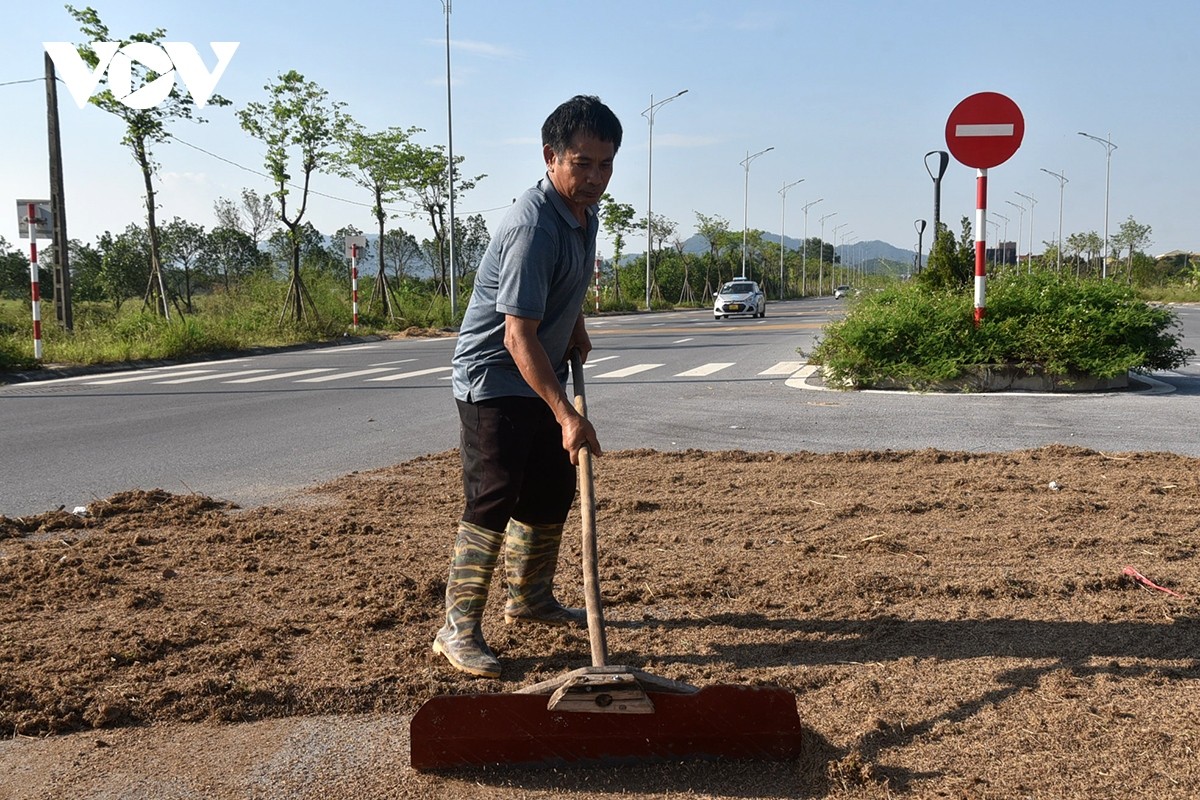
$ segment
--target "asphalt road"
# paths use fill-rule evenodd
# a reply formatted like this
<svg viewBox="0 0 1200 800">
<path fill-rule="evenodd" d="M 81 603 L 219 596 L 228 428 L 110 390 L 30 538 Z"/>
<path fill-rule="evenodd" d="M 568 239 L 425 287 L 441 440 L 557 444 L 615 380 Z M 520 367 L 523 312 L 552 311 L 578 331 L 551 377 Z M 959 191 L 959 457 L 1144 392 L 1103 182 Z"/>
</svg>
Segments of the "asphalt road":
<svg viewBox="0 0 1200 800">
<path fill-rule="evenodd" d="M 298 350 L 121 372 L 92 373 L 0 386 L 0 515 L 15 516 L 83 505 L 125 489 L 158 487 L 177 493 L 196 492 L 250 505 L 281 501 L 296 490 L 349 473 L 384 466 L 457 446 L 457 419 L 448 384 L 453 338 L 382 341 Z M 824 451 L 937 448 L 947 450 L 996 451 L 1063 443 L 1107 451 L 1169 451 L 1200 457 L 1200 365 L 1156 376 L 1135 391 L 1087 395 L 990 394 L 981 395 L 827 391 L 804 374 L 804 355 L 841 302 L 813 299 L 770 304 L 767 318 L 715 321 L 708 310 L 601 317 L 589 322 L 595 346 L 587 370 L 589 408 L 605 449 Z M 1200 307 L 1178 307 L 1187 345 L 1200 350 Z"/>
</svg>

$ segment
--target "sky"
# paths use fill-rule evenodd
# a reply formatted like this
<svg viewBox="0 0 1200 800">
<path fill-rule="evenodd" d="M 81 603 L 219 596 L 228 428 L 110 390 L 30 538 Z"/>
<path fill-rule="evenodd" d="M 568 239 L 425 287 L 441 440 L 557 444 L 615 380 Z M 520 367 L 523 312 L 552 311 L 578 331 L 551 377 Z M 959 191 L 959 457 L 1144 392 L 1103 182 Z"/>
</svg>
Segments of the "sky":
<svg viewBox="0 0 1200 800">
<path fill-rule="evenodd" d="M 486 175 L 456 203 L 458 218 L 479 212 L 493 230 L 513 198 L 543 175 L 539 131 L 552 108 L 575 94 L 596 94 L 618 113 L 625 134 L 608 192 L 644 218 L 647 207 L 675 222 L 683 239 L 695 232 L 698 213 L 788 237 L 819 236 L 838 244 L 879 239 L 908 250 L 917 247 L 916 219 L 929 221 L 922 248 L 931 244 L 934 190 L 924 155 L 944 149 L 947 117 L 962 99 L 982 91 L 1011 97 L 1025 117 L 1025 139 L 1010 160 L 988 171 L 989 241 L 1016 240 L 1026 252 L 1032 227 L 1035 253 L 1058 236 L 1061 201 L 1062 233 L 1104 232 L 1107 167 L 1110 236 L 1128 216 L 1151 227 L 1149 251 L 1200 250 L 1200 161 L 1194 144 L 1200 125 L 1199 3 L 1194 0 L 1023 0 L 968 4 L 938 0 L 611 0 L 452 0 L 450 22 L 452 138 L 465 176 Z M 425 130 L 414 138 L 424 146 L 447 143 L 446 20 L 444 0 L 364 0 L 340 5 L 306 0 L 247 2 L 241 0 L 91 0 L 114 37 L 165 27 L 168 41 L 192 42 L 210 68 L 217 62 L 208 42 L 240 43 L 216 89 L 234 105 L 203 109 L 204 124 L 178 120 L 169 127 L 176 140 L 154 147 L 160 221 L 178 216 L 211 228 L 214 200 L 239 197 L 243 187 L 269 193 L 262 144 L 241 131 L 233 110 L 266 98 L 264 86 L 292 68 L 318 84 L 368 131 L 415 126 Z M 21 249 L 15 200 L 49 196 L 42 43 L 82 40 L 78 26 L 61 5 L 4 3 L 0 36 L 0 236 Z M 145 219 L 142 180 L 117 118 L 93 106 L 79 108 L 59 83 L 68 235 L 87 242 Z M 375 230 L 366 191 L 338 177 L 317 174 L 306 218 L 327 235 L 346 225 Z M 977 171 L 952 160 L 941 184 L 941 219 L 957 233 L 961 217 L 975 218 Z M 429 239 L 429 223 L 400 202 L 391 224 Z M 1104 145 L 1079 135 L 1081 130 L 1117 145 L 1109 160 Z M 688 93 L 656 107 L 651 128 L 645 110 L 684 89 Z M 633 234 L 625 252 L 643 251 L 645 235 Z M 612 256 L 612 243 L 602 232 L 599 253 Z"/>
</svg>

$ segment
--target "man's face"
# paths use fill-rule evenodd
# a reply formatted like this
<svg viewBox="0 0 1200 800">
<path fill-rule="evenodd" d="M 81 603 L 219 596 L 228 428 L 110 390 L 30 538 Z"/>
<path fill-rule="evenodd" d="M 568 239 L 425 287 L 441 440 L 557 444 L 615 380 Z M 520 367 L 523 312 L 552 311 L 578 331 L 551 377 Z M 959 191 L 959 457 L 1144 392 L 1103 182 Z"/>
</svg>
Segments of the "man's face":
<svg viewBox="0 0 1200 800">
<path fill-rule="evenodd" d="M 548 173 L 556 190 L 578 214 L 585 207 L 598 203 L 611 178 L 615 153 L 613 142 L 604 142 L 589 134 L 577 134 L 562 154 L 556 154 L 548 145 L 543 148 Z"/>
</svg>

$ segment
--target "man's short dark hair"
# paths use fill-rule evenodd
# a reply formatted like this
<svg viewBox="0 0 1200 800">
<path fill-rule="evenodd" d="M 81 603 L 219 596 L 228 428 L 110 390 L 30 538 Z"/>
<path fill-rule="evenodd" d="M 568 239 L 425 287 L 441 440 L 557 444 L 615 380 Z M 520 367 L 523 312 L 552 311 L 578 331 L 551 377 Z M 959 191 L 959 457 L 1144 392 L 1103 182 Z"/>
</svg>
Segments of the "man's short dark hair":
<svg viewBox="0 0 1200 800">
<path fill-rule="evenodd" d="M 622 139 L 622 127 L 617 117 L 597 96 L 577 95 L 562 104 L 551 113 L 542 126 L 542 144 L 549 145 L 556 154 L 563 153 L 578 133 L 589 134 L 604 142 L 611 142 L 614 146 L 614 153 L 619 149 Z"/>
</svg>

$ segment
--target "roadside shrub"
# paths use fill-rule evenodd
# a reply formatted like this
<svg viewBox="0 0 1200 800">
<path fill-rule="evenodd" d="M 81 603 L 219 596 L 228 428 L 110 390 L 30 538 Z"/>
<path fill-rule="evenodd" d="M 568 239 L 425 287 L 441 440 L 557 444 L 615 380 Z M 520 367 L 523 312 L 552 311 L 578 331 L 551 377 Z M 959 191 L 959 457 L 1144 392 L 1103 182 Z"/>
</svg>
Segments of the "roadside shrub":
<svg viewBox="0 0 1200 800">
<path fill-rule="evenodd" d="M 849 387 L 866 387 L 889 379 L 917 388 L 962 377 L 970 369 L 981 367 L 1009 367 L 1064 376 L 1081 374 L 1107 379 L 1130 371 L 1143 372 L 1183 365 L 1194 352 L 1181 346 L 1173 330 L 1179 323 L 1171 310 L 1146 304 L 1130 288 L 1112 281 L 1084 280 L 1048 273 L 1008 273 L 989 282 L 987 311 L 980 327 L 973 324 L 973 298 L 968 291 L 931 291 L 909 282 L 856 299 L 845 318 L 828 326 L 809 359 L 822 366 L 829 382 Z"/>
</svg>

